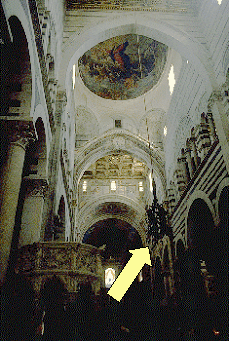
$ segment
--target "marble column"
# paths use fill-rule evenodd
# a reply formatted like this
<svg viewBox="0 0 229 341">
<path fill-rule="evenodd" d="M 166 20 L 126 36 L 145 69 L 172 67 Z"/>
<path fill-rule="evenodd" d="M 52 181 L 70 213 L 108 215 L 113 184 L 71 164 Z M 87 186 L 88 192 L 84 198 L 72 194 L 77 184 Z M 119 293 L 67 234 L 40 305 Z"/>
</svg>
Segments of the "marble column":
<svg viewBox="0 0 229 341">
<path fill-rule="evenodd" d="M 41 231 L 41 226 L 43 207 L 44 203 L 45 191 L 47 187 L 47 181 L 44 179 L 32 179 L 28 177 L 23 179 L 24 184 L 26 188 L 26 192 L 24 201 L 22 214 L 21 221 L 21 227 L 19 239 L 19 247 L 30 244 L 36 243 L 40 241 Z"/>
<path fill-rule="evenodd" d="M 10 138 L 11 139 L 6 162 L 1 181 L 2 181 L 0 217 L 0 285 L 2 284 L 6 273 L 10 252 L 13 233 L 15 224 L 15 218 L 17 209 L 18 201 L 22 178 L 22 174 L 26 147 L 31 140 L 33 140 L 32 123 L 26 122 L 16 122 L 15 124 L 11 123 L 9 128 Z"/>
</svg>

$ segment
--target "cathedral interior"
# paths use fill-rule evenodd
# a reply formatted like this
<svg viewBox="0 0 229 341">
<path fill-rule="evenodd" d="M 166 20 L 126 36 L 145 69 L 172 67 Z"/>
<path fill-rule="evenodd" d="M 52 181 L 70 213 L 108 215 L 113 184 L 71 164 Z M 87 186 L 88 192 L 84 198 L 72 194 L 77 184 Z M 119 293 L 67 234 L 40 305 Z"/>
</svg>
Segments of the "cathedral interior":
<svg viewBox="0 0 229 341">
<path fill-rule="evenodd" d="M 47 341 L 108 340 L 147 340 L 164 341 L 209 340 L 228 340 L 228 228 L 229 206 L 229 0 L 220 0 L 2 0 L 0 7 L 1 18 L 0 45 L 1 52 L 0 153 L 0 278 L 1 300 L 1 341 L 43 340 Z M 119 302 L 107 293 L 132 257 L 130 250 L 148 248 L 151 265 L 145 263 Z"/>
</svg>

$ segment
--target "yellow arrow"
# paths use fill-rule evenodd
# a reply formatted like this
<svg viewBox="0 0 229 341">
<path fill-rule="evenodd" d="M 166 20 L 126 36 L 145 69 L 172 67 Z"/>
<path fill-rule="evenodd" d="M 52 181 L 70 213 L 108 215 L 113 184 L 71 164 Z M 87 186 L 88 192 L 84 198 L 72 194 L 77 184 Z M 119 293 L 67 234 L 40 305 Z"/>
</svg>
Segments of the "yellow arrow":
<svg viewBox="0 0 229 341">
<path fill-rule="evenodd" d="M 151 262 L 150 255 L 148 247 L 144 248 L 142 248 L 133 250 L 129 250 L 129 252 L 133 254 L 133 255 L 124 268 L 112 286 L 108 292 L 108 294 L 118 301 L 120 301 L 142 268 L 145 263 L 151 266 Z"/>
</svg>

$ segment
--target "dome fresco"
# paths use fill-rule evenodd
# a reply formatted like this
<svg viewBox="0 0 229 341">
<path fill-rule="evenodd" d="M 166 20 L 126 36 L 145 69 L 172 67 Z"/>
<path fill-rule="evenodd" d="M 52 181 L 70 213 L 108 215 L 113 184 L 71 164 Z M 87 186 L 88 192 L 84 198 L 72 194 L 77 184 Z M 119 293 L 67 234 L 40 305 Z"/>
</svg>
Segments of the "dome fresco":
<svg viewBox="0 0 229 341">
<path fill-rule="evenodd" d="M 85 53 L 79 60 L 78 64 L 80 75 L 86 87 L 91 91 L 102 98 L 118 100 L 132 99 L 144 94 L 155 86 L 158 82 L 161 76 L 165 66 L 168 47 L 165 45 L 145 36 L 139 36 L 132 33 L 127 35 L 117 36 L 98 44 Z"/>
</svg>

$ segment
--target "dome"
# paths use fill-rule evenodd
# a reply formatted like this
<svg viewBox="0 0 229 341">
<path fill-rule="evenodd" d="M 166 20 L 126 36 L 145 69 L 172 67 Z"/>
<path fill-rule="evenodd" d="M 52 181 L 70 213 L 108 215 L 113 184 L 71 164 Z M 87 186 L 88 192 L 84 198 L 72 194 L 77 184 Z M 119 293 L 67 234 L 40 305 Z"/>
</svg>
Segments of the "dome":
<svg viewBox="0 0 229 341">
<path fill-rule="evenodd" d="M 102 98 L 118 100 L 132 99 L 144 94 L 155 86 L 158 82 L 162 74 L 166 61 L 168 47 L 167 46 L 152 39 L 147 37 L 134 34 L 127 34 L 114 37 L 98 44 L 86 52 L 79 60 L 78 64 L 80 75 L 86 87 L 91 91 Z"/>
</svg>

